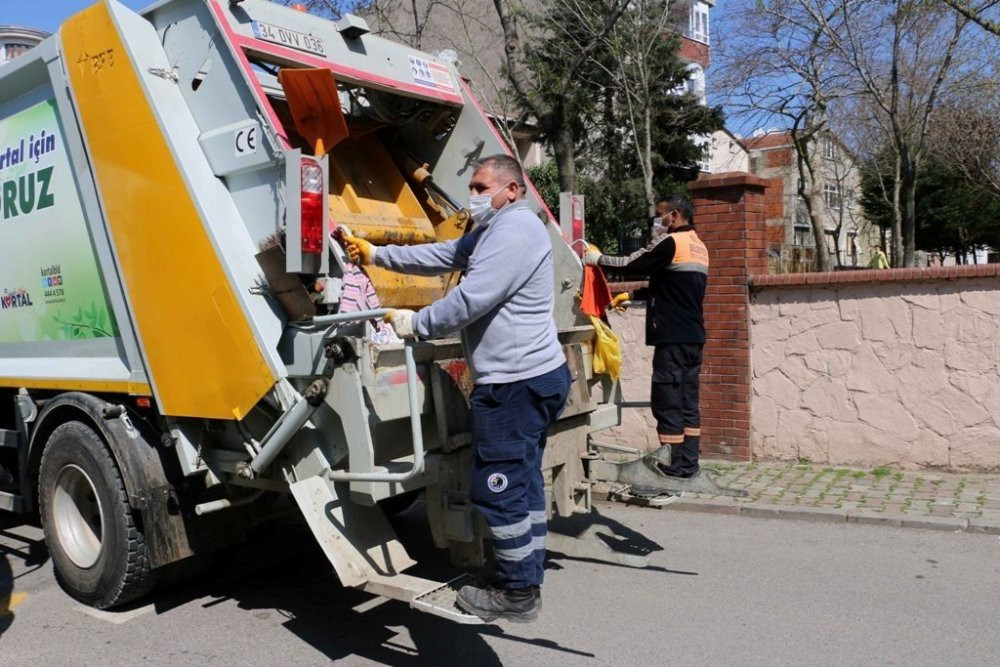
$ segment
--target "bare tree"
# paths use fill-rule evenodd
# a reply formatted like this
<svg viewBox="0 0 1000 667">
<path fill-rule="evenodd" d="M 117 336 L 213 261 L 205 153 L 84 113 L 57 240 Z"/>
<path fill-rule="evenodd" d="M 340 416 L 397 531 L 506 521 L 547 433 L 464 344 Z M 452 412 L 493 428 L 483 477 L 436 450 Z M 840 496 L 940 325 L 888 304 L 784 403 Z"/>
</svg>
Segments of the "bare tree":
<svg viewBox="0 0 1000 667">
<path fill-rule="evenodd" d="M 391 39 L 437 55 L 451 49 L 459 59 L 455 65 L 516 155 L 515 131 L 526 123 L 527 117 L 518 106 L 504 74 L 503 39 L 498 18 L 491 3 L 486 0 L 467 2 L 460 0 L 371 0 L 361 12 L 376 33 Z"/>
<path fill-rule="evenodd" d="M 670 65 L 663 53 L 664 42 L 677 34 L 676 28 L 687 5 L 669 0 L 634 0 L 613 28 L 604 35 L 603 41 L 610 60 L 598 58 L 593 61 L 610 82 L 607 91 L 609 102 L 619 101 L 624 108 L 627 124 L 626 140 L 631 146 L 641 171 L 645 197 L 651 213 L 655 204 L 653 150 L 654 121 L 656 114 L 652 104 L 662 90 L 667 73 L 664 69 Z"/>
<path fill-rule="evenodd" d="M 970 2 L 967 0 L 944 0 L 945 3 L 966 18 L 995 35 L 1000 36 L 1000 23 L 988 17 L 987 12 L 1000 5 L 1000 0 L 988 0 L 977 2 Z"/>
<path fill-rule="evenodd" d="M 936 155 L 947 164 L 957 167 L 972 182 L 978 185 L 986 192 L 1000 197 L 1000 104 L 997 100 L 997 91 L 993 90 L 991 98 L 978 104 L 967 98 L 959 103 L 946 104 L 934 113 L 931 148 Z"/>
<path fill-rule="evenodd" d="M 832 190 L 832 201 L 826 201 L 829 197 L 823 197 L 830 214 L 829 218 L 835 223 L 830 231 L 833 241 L 833 253 L 837 267 L 844 266 L 842 255 L 841 239 L 846 224 L 849 232 L 858 232 L 860 219 L 857 213 L 856 198 L 856 189 L 859 184 L 859 176 L 856 161 L 831 134 L 822 138 L 824 157 L 823 178 Z"/>
<path fill-rule="evenodd" d="M 739 117 L 765 127 L 775 122 L 789 128 L 797 173 L 797 194 L 809 218 L 816 250 L 816 270 L 825 271 L 830 269 L 826 248 L 826 231 L 824 221 L 823 182 L 818 163 L 819 138 L 829 131 L 829 108 L 834 102 L 850 94 L 849 82 L 836 65 L 833 52 L 824 36 L 822 28 L 812 18 L 810 0 L 773 0 L 769 2 L 748 0 L 735 9 L 741 16 L 740 33 L 727 39 L 720 51 L 724 73 L 718 83 Z M 840 10 L 830 6 L 830 14 Z"/>
<path fill-rule="evenodd" d="M 532 115 L 551 146 L 559 173 L 560 189 L 575 193 L 577 177 L 574 128 L 585 100 L 575 80 L 583 68 L 591 63 L 591 56 L 601 45 L 630 3 L 630 0 L 604 0 L 598 4 L 590 0 L 556 0 L 546 3 L 533 22 L 536 32 L 532 39 L 545 40 L 529 62 L 518 20 L 526 16 L 521 5 L 514 0 L 493 0 L 503 33 L 506 74 L 520 105 Z"/>
<path fill-rule="evenodd" d="M 878 125 L 892 150 L 894 165 L 892 252 L 895 265 L 913 266 L 915 261 L 915 222 L 917 177 L 926 152 L 931 117 L 946 83 L 950 81 L 956 53 L 967 20 L 960 16 L 950 17 L 939 8 L 917 0 L 894 0 L 884 3 L 866 3 L 859 0 L 837 0 L 838 13 L 831 18 L 818 7 L 810 7 L 812 17 L 837 55 L 841 65 L 854 76 L 859 85 L 858 93 L 871 103 L 870 119 Z M 818 0 L 807 0 L 811 4 L 829 4 Z"/>
<path fill-rule="evenodd" d="M 772 17 L 778 24 L 771 32 L 771 42 L 777 41 L 782 50 L 796 55 L 782 66 L 797 76 L 783 87 L 780 72 L 773 76 L 770 99 L 756 98 L 757 106 L 780 116 L 788 110 L 779 92 L 809 84 L 810 76 L 802 76 L 795 67 L 822 73 L 820 95 L 812 102 L 818 110 L 839 114 L 844 107 L 853 106 L 865 109 L 854 116 L 876 127 L 879 141 L 854 147 L 864 158 L 888 145 L 894 163 L 892 253 L 895 265 L 913 266 L 915 255 L 915 204 L 916 180 L 927 152 L 932 114 L 942 100 L 956 95 L 974 70 L 976 58 L 987 64 L 990 51 L 982 52 L 964 31 L 969 20 L 942 5 L 921 0 L 885 0 L 881 3 L 862 0 L 748 0 L 748 12 Z M 809 50 L 786 48 L 783 36 L 790 33 L 808 39 Z M 742 67 L 757 75 L 761 64 L 747 51 L 748 63 Z M 775 51 L 759 34 L 755 42 L 766 54 Z M 814 57 L 820 58 L 821 69 L 812 66 Z M 763 65 L 774 70 L 774 61 Z M 752 92 L 745 97 L 753 103 Z"/>
</svg>

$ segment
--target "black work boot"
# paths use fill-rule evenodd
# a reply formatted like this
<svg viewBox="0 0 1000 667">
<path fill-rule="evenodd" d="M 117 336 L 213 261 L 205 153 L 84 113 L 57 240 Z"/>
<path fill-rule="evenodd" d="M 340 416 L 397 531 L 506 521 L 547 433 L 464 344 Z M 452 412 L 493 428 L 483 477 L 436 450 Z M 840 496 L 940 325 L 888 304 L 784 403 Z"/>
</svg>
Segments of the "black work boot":
<svg viewBox="0 0 1000 667">
<path fill-rule="evenodd" d="M 489 587 L 463 586 L 457 595 L 457 604 L 463 610 L 478 617 L 487 622 L 499 619 L 509 620 L 513 622 L 530 622 L 535 620 L 541 607 L 540 587 L 531 587 L 519 589 L 504 589 Z"/>
<path fill-rule="evenodd" d="M 700 447 L 700 436 L 685 435 L 683 443 L 673 446 L 671 452 L 671 462 L 668 466 L 658 462 L 659 470 L 668 476 L 683 478 L 691 478 L 701 470 L 698 463 Z"/>
</svg>

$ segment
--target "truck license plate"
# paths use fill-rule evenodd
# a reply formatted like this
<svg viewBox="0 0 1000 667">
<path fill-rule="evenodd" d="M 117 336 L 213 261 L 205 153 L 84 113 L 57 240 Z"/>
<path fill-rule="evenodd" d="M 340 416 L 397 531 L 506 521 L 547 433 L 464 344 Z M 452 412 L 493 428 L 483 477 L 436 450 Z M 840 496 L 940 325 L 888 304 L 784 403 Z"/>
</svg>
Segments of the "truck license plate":
<svg viewBox="0 0 1000 667">
<path fill-rule="evenodd" d="M 325 56 L 325 48 L 322 40 L 309 34 L 294 31 L 278 26 L 258 21 L 252 21 L 252 29 L 256 38 L 300 50 L 320 55 Z"/>
</svg>

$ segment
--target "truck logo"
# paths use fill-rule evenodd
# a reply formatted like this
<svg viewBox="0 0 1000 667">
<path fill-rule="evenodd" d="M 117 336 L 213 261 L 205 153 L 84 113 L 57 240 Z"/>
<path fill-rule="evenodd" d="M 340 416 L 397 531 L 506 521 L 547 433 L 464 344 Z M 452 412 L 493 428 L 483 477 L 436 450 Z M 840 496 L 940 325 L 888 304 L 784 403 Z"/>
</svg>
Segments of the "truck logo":
<svg viewBox="0 0 1000 667">
<path fill-rule="evenodd" d="M 234 132 L 234 136 L 235 156 L 239 157 L 256 153 L 258 144 L 258 128 L 255 124 L 254 126 L 239 129 Z"/>
<path fill-rule="evenodd" d="M 23 214 L 28 214 L 35 210 L 40 210 L 54 205 L 54 197 L 50 191 L 51 178 L 54 167 L 50 166 L 24 176 L 0 182 L 0 220 L 7 220 Z"/>
<path fill-rule="evenodd" d="M 34 305 L 31 300 L 30 295 L 26 290 L 19 288 L 12 290 L 6 288 L 0 296 L 0 309 L 4 310 L 25 307 L 30 307 Z"/>
</svg>

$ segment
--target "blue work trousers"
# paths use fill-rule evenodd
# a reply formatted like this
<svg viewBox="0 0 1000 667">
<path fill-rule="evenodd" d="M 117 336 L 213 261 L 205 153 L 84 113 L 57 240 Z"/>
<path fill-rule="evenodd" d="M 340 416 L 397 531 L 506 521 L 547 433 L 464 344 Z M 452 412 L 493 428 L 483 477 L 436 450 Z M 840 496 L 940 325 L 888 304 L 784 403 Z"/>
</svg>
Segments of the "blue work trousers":
<svg viewBox="0 0 1000 667">
<path fill-rule="evenodd" d="M 489 528 L 496 566 L 496 587 L 511 589 L 542 585 L 545 552 L 546 508 L 541 465 L 548 429 L 557 419 L 564 407 L 572 380 L 567 365 L 531 379 L 508 383 L 477 385 L 471 393 L 472 441 L 471 499 L 475 509 L 483 515 Z"/>
</svg>

